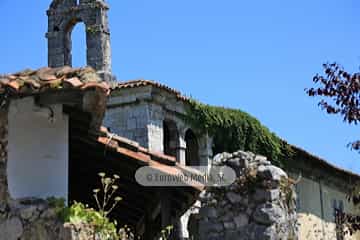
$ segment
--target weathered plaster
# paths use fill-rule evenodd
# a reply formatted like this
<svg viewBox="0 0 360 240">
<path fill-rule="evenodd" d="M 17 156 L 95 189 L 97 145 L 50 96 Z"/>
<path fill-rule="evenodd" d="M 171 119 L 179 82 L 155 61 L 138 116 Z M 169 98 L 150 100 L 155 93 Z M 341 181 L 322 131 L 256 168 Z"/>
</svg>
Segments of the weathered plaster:
<svg viewBox="0 0 360 240">
<path fill-rule="evenodd" d="M 345 190 L 333 185 L 329 186 L 327 181 L 322 181 L 318 179 L 306 177 L 302 176 L 296 186 L 297 196 L 297 207 L 299 227 L 299 239 L 303 240 L 307 239 L 312 240 L 323 238 L 324 239 L 336 239 L 336 231 L 334 211 L 334 200 L 337 208 L 341 200 L 344 212 L 354 214 L 359 213 L 359 209 L 349 202 Z M 351 236 L 346 236 L 345 239 L 360 239 L 358 234 Z M 298 179 L 299 176 L 296 174 L 290 174 L 291 178 Z"/>
<path fill-rule="evenodd" d="M 68 116 L 63 113 L 61 104 L 44 107 L 40 107 L 35 105 L 33 97 L 25 98 L 11 101 L 9 108 L 8 123 L 8 151 L 7 174 L 9 191 L 11 198 L 15 199 L 27 197 L 35 197 L 44 198 L 52 196 L 67 199 L 68 193 L 68 155 L 69 148 L 68 133 Z"/>
</svg>

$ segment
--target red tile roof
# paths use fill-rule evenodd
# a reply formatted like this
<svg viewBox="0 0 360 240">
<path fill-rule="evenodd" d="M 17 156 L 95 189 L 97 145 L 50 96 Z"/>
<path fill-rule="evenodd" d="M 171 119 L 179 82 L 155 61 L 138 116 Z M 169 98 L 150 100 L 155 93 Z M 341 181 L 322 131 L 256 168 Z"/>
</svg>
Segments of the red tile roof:
<svg viewBox="0 0 360 240">
<path fill-rule="evenodd" d="M 182 94 L 178 91 L 165 85 L 154 81 L 148 80 L 131 80 L 133 81 L 122 82 L 115 84 L 112 88 L 112 90 L 123 89 L 135 88 L 139 87 L 148 86 L 152 86 L 159 89 L 164 90 L 170 93 L 175 95 L 179 100 L 185 101 L 189 101 L 190 99 Z"/>
<path fill-rule="evenodd" d="M 66 66 L 58 68 L 49 68 L 47 67 L 36 70 L 25 70 L 17 73 L 4 75 L 0 75 L 0 94 L 4 94 L 7 90 L 10 96 L 24 96 L 37 94 L 49 91 L 59 91 L 67 89 L 72 89 L 85 90 L 93 88 L 97 88 L 107 92 L 108 94 L 110 88 L 108 84 L 101 80 L 96 71 L 89 67 L 81 68 L 73 68 Z"/>
<path fill-rule="evenodd" d="M 135 160 L 140 161 L 143 165 L 150 166 L 161 171 L 170 175 L 177 175 L 181 174 L 185 172 L 189 172 L 199 174 L 197 171 L 189 167 L 184 166 L 177 163 L 175 157 L 170 156 L 160 153 L 152 151 L 140 146 L 137 142 L 118 136 L 109 132 L 105 127 L 101 127 L 101 135 L 97 139 L 98 142 L 105 145 L 108 149 L 127 156 Z M 204 190 L 204 186 L 200 182 L 190 186 L 200 191 Z"/>
</svg>

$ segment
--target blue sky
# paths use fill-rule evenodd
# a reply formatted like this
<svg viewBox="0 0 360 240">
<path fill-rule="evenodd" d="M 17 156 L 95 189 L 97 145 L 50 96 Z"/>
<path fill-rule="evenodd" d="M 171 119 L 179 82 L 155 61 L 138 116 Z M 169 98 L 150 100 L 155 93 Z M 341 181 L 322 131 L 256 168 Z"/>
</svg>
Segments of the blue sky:
<svg viewBox="0 0 360 240">
<path fill-rule="evenodd" d="M 233 0 L 216 1 L 212 0 L 107 0 L 111 7 L 109 12 L 113 61 L 113 71 L 121 81 L 141 78 L 155 80 L 176 88 L 186 94 L 206 103 L 242 109 L 256 117 L 279 136 L 339 166 L 360 173 L 360 155 L 345 148 L 348 142 L 360 138 L 359 127 L 349 126 L 342 122 L 340 117 L 328 116 L 317 107 L 316 100 L 306 96 L 304 88 L 313 86 L 311 80 L 314 74 L 322 71 L 321 65 L 325 62 L 337 61 L 351 71 L 359 70 L 360 63 L 360 22 L 358 18 L 360 2 L 355 0 L 307 0 L 297 1 L 275 0 L 255 0 L 251 1 Z M 32 1 L 24 0 L 0 0 L 2 31 L 0 42 L 0 72 L 5 73 L 17 71 L 26 68 L 38 68 L 47 64 L 47 43 L 44 36 L 47 29 L 47 19 L 45 12 L 51 1 L 43 0 Z M 78 24 L 73 33 L 74 65 L 80 66 L 85 64 L 84 28 Z"/>
</svg>

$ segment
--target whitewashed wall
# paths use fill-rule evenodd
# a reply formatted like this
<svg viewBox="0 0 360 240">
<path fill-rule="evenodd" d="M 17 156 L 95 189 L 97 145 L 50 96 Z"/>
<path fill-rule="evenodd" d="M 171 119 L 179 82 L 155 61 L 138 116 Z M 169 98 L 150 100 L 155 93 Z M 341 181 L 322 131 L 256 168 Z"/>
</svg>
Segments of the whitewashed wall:
<svg viewBox="0 0 360 240">
<path fill-rule="evenodd" d="M 9 191 L 12 198 L 37 197 L 45 198 L 51 196 L 67 198 L 68 192 L 68 117 L 62 113 L 62 105 L 51 105 L 54 112 L 54 121 L 51 122 L 48 115 L 50 113 L 48 109 L 44 108 L 40 108 L 34 104 L 33 98 L 28 97 L 23 99 L 11 101 L 8 119 L 9 120 L 8 151 L 8 162 L 7 171 Z"/>
</svg>

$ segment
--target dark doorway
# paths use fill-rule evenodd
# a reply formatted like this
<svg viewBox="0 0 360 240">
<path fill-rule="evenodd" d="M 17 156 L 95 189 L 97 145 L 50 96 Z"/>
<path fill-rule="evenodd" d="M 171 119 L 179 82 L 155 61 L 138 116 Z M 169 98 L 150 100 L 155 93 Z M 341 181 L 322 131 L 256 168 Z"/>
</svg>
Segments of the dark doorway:
<svg viewBox="0 0 360 240">
<path fill-rule="evenodd" d="M 198 166 L 200 165 L 199 156 L 199 149 L 197 137 L 191 129 L 187 130 L 185 135 L 186 147 L 186 165 L 189 166 Z"/>
<path fill-rule="evenodd" d="M 163 141 L 164 150 L 164 154 L 172 156 L 176 158 L 177 158 L 177 155 L 179 143 L 179 135 L 177 127 L 175 122 L 171 120 L 165 120 L 163 123 L 163 132 L 164 136 Z"/>
</svg>

